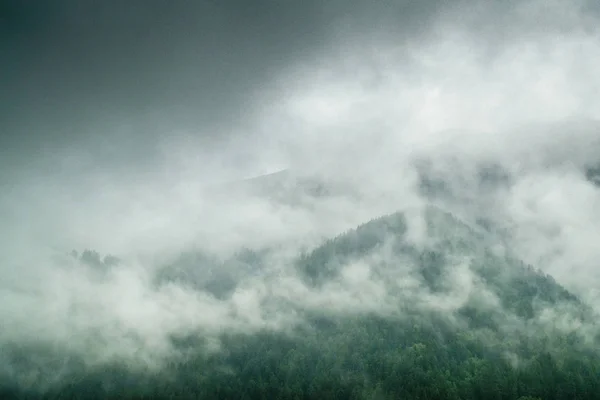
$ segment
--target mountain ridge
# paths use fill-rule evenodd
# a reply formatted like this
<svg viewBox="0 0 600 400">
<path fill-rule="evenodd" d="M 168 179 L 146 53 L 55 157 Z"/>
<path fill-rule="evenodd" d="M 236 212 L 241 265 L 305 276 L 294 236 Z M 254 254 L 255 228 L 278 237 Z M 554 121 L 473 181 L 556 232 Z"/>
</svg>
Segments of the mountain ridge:
<svg viewBox="0 0 600 400">
<path fill-rule="evenodd" d="M 318 301 L 315 306 L 289 296 L 287 310 L 283 305 L 285 298 L 276 297 L 271 300 L 279 312 L 296 312 L 301 319 L 284 331 L 265 327 L 251 332 L 224 331 L 217 335 L 218 351 L 207 351 L 207 339 L 201 332 L 170 337 L 174 352 L 165 367 L 155 372 L 132 369 L 125 363 L 107 364 L 76 369 L 42 391 L 4 385 L 4 395 L 34 398 L 227 398 L 336 398 L 340 399 L 435 398 L 455 399 L 492 398 L 512 400 L 533 396 L 545 399 L 594 399 L 600 384 L 598 346 L 600 342 L 594 316 L 584 303 L 549 277 L 508 254 L 495 254 L 484 231 L 471 226 L 447 212 L 432 206 L 423 211 L 428 240 L 420 244 L 409 241 L 406 234 L 410 227 L 403 211 L 381 216 L 330 239 L 298 257 L 292 265 L 307 288 L 306 296 L 318 298 L 342 293 L 357 296 L 368 287 L 374 288 L 375 304 L 358 309 L 339 303 L 337 308 Z M 158 270 L 154 285 L 188 285 L 189 290 L 206 293 L 225 305 L 251 276 L 239 268 L 248 268 L 258 278 L 268 257 L 248 249 L 223 262 L 201 254 L 185 256 L 181 261 Z M 90 251 L 72 254 L 84 265 L 108 273 L 123 267 L 116 259 Z M 73 356 L 38 347 L 38 360 L 69 358 L 74 365 L 84 365 Z M 27 368 L 27 355 L 12 351 L 11 363 Z M 196 272 L 214 263 L 204 279 Z M 230 276 L 218 275 L 229 268 Z"/>
</svg>

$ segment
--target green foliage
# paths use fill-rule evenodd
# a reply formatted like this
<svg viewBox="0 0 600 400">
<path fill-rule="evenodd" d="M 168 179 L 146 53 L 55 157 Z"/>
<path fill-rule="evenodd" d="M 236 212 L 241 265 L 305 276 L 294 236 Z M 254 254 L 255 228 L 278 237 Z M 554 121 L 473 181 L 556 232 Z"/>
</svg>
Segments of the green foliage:
<svg viewBox="0 0 600 400">
<path fill-rule="evenodd" d="M 406 231 L 406 222 L 403 213 L 397 213 L 372 220 L 351 231 L 331 239 L 308 254 L 302 255 L 298 261 L 296 266 L 299 271 L 306 279 L 308 283 L 314 286 L 318 286 L 326 280 L 332 279 L 337 276 L 341 267 L 351 259 L 366 255 L 383 245 L 386 239 L 391 238 L 401 239 Z"/>
<path fill-rule="evenodd" d="M 509 344 L 492 348 L 475 335 L 457 331 L 432 314 L 400 320 L 371 316 L 333 318 L 319 328 L 312 326 L 300 327 L 297 335 L 292 336 L 266 331 L 253 335 L 224 335 L 221 339 L 225 351 L 211 356 L 200 353 L 184 362 L 174 362 L 169 369 L 154 378 L 134 375 L 116 368 L 89 373 L 50 393 L 45 398 L 172 398 L 321 399 L 489 399 L 510 400 L 536 398 L 552 400 L 595 399 L 600 387 L 600 357 L 575 350 L 566 346 L 552 356 L 541 346 L 534 345 L 534 356 L 520 359 L 517 367 L 504 353 L 512 350 Z"/>
<path fill-rule="evenodd" d="M 403 313 L 385 316 L 372 314 L 333 315 L 316 310 L 304 311 L 304 321 L 293 332 L 265 331 L 246 335 L 225 333 L 219 336 L 221 352 L 204 353 L 203 337 L 172 337 L 173 346 L 188 355 L 184 358 L 175 355 L 166 368 L 155 374 L 134 372 L 124 366 L 114 365 L 94 369 L 76 368 L 65 382 L 41 393 L 12 385 L 0 386 L 0 398 L 97 399 L 103 398 L 134 399 L 414 399 L 580 400 L 600 398 L 600 353 L 591 346 L 583 344 L 579 335 L 536 325 L 544 308 L 569 310 L 569 317 L 590 321 L 593 315 L 579 300 L 549 277 L 509 256 L 499 256 L 488 250 L 479 234 L 450 215 L 434 209 L 427 212 L 429 234 L 435 239 L 434 244 L 423 249 L 405 242 L 406 221 L 400 213 L 374 220 L 329 241 L 299 258 L 296 266 L 308 285 L 317 288 L 336 277 L 347 262 L 367 256 L 392 243 L 393 255 L 380 268 L 392 268 L 399 259 L 411 261 L 426 293 L 440 294 L 448 290 L 447 275 L 452 272 L 452 259 L 469 256 L 469 270 L 478 284 L 498 299 L 498 305 L 487 309 L 476 300 L 468 300 L 450 315 L 435 308 L 418 308 L 403 303 Z M 188 254 L 160 271 L 156 283 L 190 284 L 196 290 L 210 291 L 218 298 L 225 298 L 235 287 L 240 270 L 257 271 L 261 263 L 261 255 L 243 250 L 230 260 L 218 261 L 203 254 Z M 6 354 L 3 359 L 14 366 L 20 362 L 26 370 L 26 351 L 0 349 Z M 100 262 L 96 252 L 85 255 L 88 262 Z M 61 355 L 48 353 L 50 358 L 60 359 Z M 39 355 L 50 350 L 36 349 Z M 74 360 L 73 365 L 85 365 Z"/>
</svg>

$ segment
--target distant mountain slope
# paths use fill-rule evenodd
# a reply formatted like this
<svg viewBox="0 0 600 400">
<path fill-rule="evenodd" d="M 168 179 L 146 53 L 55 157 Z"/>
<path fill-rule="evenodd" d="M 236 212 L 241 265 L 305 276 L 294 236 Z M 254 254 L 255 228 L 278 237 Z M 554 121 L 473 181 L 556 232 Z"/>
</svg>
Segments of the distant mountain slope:
<svg viewBox="0 0 600 400">
<path fill-rule="evenodd" d="M 587 167 L 585 172 L 586 174 L 586 178 L 595 185 L 600 187 L 600 163 L 596 164 L 598 165 Z"/>
<path fill-rule="evenodd" d="M 312 200 L 330 197 L 344 196 L 357 198 L 358 194 L 352 186 L 327 177 L 323 175 L 306 173 L 289 169 L 284 169 L 279 171 L 212 187 L 210 192 L 219 195 L 229 195 L 242 194 L 260 197 L 281 204 L 297 206 L 307 206 Z"/>
<path fill-rule="evenodd" d="M 549 277 L 522 263 L 506 250 L 499 251 L 485 231 L 468 225 L 439 208 L 431 207 L 423 212 L 427 236 L 423 242 L 410 241 L 407 234 L 411 224 L 401 212 L 377 218 L 329 240 L 306 254 L 300 255 L 293 266 L 310 290 L 306 296 L 319 296 L 352 287 L 365 288 L 375 286 L 384 307 L 339 311 L 326 307 L 304 307 L 302 302 L 295 303 L 293 311 L 302 317 L 301 323 L 284 330 L 265 330 L 250 334 L 225 332 L 219 336 L 220 351 L 205 353 L 203 344 L 203 335 L 173 338 L 173 343 L 186 357 L 175 356 L 167 368 L 155 374 L 129 371 L 126 364 L 93 368 L 82 368 L 67 382 L 42 394 L 5 385 L 4 398 L 161 398 L 218 399 L 227 398 L 254 399 L 532 399 L 598 399 L 600 391 L 600 360 L 598 332 L 594 316 L 580 300 Z M 172 282 L 214 295 L 216 299 L 225 300 L 250 273 L 260 275 L 266 261 L 262 254 L 246 251 L 233 256 L 230 260 L 218 261 L 205 254 L 189 254 L 160 270 L 156 278 L 156 285 Z M 86 259 L 98 260 L 96 253 L 87 253 Z M 27 357 L 18 351 L 13 357 Z"/>
</svg>

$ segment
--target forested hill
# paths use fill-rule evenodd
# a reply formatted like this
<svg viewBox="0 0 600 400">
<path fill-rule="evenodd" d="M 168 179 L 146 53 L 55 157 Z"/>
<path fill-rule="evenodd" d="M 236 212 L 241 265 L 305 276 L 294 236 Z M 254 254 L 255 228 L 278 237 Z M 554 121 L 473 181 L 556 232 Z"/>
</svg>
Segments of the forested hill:
<svg viewBox="0 0 600 400">
<path fill-rule="evenodd" d="M 484 229 L 467 225 L 452 215 L 435 207 L 429 207 L 424 211 L 425 229 L 421 243 L 412 243 L 406 238 L 407 220 L 402 212 L 375 219 L 328 241 L 311 252 L 300 257 L 296 266 L 309 285 L 322 286 L 340 277 L 348 264 L 361 260 L 368 263 L 372 276 L 379 277 L 386 285 L 388 290 L 400 299 L 410 296 L 409 302 L 413 304 L 421 296 L 427 295 L 452 297 L 452 293 L 472 294 L 474 298 L 464 300 L 463 307 L 481 306 L 481 301 L 476 296 L 484 292 L 498 300 L 500 308 L 491 307 L 489 311 L 500 311 L 513 313 L 520 318 L 531 319 L 541 312 L 559 305 L 589 311 L 575 296 L 561 286 L 550 276 L 520 261 L 499 243 L 488 237 Z M 404 285 L 408 280 L 412 280 L 413 286 L 419 288 L 407 295 Z M 471 287 L 463 287 L 466 281 Z"/>
<path fill-rule="evenodd" d="M 159 372 L 131 372 L 126 363 L 79 369 L 66 380 L 42 393 L 6 380 L 0 398 L 90 398 L 289 399 L 545 399 L 600 399 L 600 361 L 598 332 L 592 311 L 553 279 L 516 259 L 507 249 L 498 248 L 483 230 L 467 225 L 450 214 L 435 208 L 425 210 L 422 236 L 411 236 L 412 222 L 402 212 L 378 218 L 345 233 L 300 256 L 289 267 L 307 289 L 308 296 L 327 296 L 333 306 L 310 307 L 310 300 L 285 303 L 301 321 L 287 329 L 263 329 L 252 333 L 222 332 L 219 351 L 205 353 L 203 336 L 173 337 L 173 347 L 184 350 Z M 262 273 L 265 255 L 247 250 L 224 262 L 205 255 L 188 256 L 158 271 L 155 285 L 196 281 L 191 290 L 206 292 L 225 303 L 242 279 Z M 36 356 L 14 348 L 7 362 L 18 362 L 18 357 L 34 360 Z M 210 271 L 194 275 L 193 270 L 213 266 Z M 344 307 L 345 302 L 355 301 L 351 307 Z M 235 274 L 243 266 L 246 272 Z"/>
</svg>

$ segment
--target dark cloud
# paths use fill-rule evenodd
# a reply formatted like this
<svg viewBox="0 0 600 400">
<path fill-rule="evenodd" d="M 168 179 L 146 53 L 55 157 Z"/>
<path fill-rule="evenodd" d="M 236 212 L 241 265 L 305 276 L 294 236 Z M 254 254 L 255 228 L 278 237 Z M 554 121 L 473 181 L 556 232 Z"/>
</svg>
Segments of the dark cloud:
<svg viewBox="0 0 600 400">
<path fill-rule="evenodd" d="M 7 0 L 2 3 L 1 45 L 3 49 L 2 137 L 3 159 L 38 158 L 58 152 L 66 146 L 84 147 L 94 153 L 99 162 L 115 159 L 152 159 L 158 138 L 181 130 L 193 131 L 196 136 L 214 138 L 225 135 L 223 127 L 242 123 L 261 104 L 262 96 L 282 72 L 300 61 L 308 63 L 342 43 L 355 41 L 362 37 L 392 37 L 396 42 L 428 34 L 434 17 L 441 14 L 443 2 L 435 0 L 419 2 L 386 0 L 376 4 L 362 1 L 286 1 L 264 0 L 250 2 L 238 1 L 92 1 L 70 1 L 42 2 Z"/>
<path fill-rule="evenodd" d="M 19 2 L 5 4 L 3 32 L 5 90 L 2 96 L 3 119 L 8 126 L 4 131 L 3 143 L 12 135 L 10 142 L 36 149 L 41 139 L 46 146 L 59 147 L 70 142 L 92 137 L 101 143 L 100 137 L 118 138 L 115 132 L 124 126 L 137 133 L 135 139 L 152 138 L 179 129 L 205 128 L 217 122 L 238 120 L 254 107 L 252 93 L 259 90 L 279 70 L 308 51 L 317 48 L 326 41 L 320 6 L 315 2 L 299 4 L 268 1 L 252 2 L 135 2 L 60 1 L 51 3 Z M 130 146 L 143 146 L 143 142 L 136 140 Z"/>
</svg>

